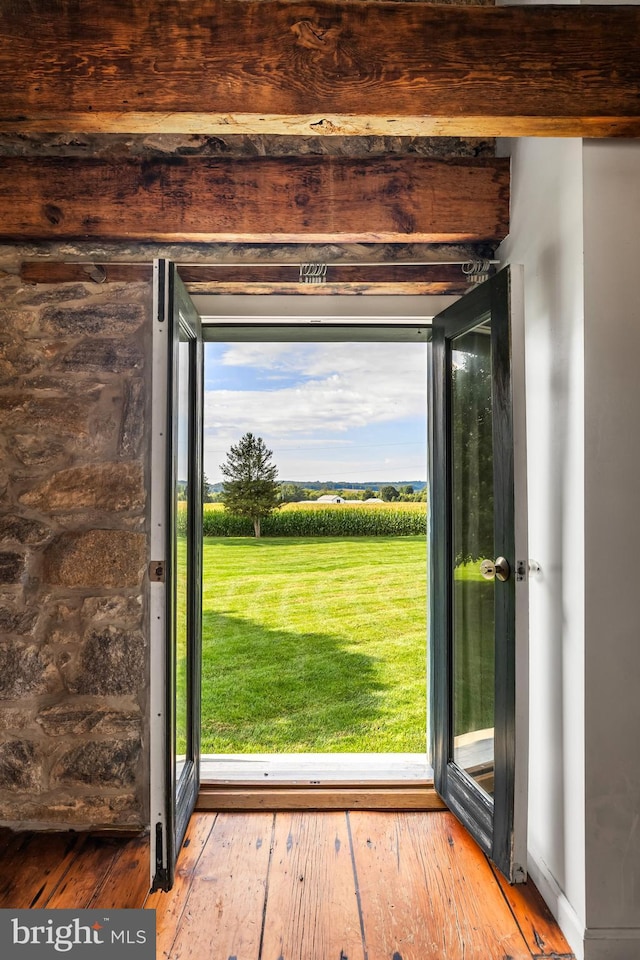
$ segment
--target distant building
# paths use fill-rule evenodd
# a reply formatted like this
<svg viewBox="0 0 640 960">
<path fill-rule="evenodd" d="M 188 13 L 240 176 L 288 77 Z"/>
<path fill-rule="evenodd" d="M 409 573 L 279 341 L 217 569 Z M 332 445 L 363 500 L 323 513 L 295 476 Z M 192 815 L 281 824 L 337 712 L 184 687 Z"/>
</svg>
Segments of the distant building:
<svg viewBox="0 0 640 960">
<path fill-rule="evenodd" d="M 368 503 L 383 503 L 384 501 L 379 498 L 369 498 L 365 501 L 363 502 Z"/>
<path fill-rule="evenodd" d="M 317 499 L 316 503 L 341 503 L 345 502 L 343 498 L 339 496 L 335 495 L 322 495 Z"/>
</svg>

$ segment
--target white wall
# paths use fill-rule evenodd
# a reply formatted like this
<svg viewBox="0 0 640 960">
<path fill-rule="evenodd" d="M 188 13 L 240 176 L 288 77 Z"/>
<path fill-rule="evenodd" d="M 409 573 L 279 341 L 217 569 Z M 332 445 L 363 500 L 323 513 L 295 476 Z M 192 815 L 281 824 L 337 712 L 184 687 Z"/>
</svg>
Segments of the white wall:
<svg viewBox="0 0 640 960">
<path fill-rule="evenodd" d="M 577 956 L 590 960 L 636 960 L 640 955 L 640 620 L 638 615 L 640 534 L 640 285 L 640 141 L 527 140 L 505 144 L 512 155 L 512 211 L 510 236 L 499 249 L 500 258 L 525 265 L 525 336 L 527 355 L 527 419 L 530 554 L 542 567 L 530 584 L 531 710 L 529 824 L 530 872 L 555 912 Z"/>
<path fill-rule="evenodd" d="M 640 956 L 640 207 L 640 141 L 584 141 L 585 308 L 585 364 L 586 614 L 586 874 L 587 960 L 631 960 Z"/>
<path fill-rule="evenodd" d="M 511 233 L 498 252 L 501 261 L 524 264 L 529 524 L 529 552 L 542 569 L 530 582 L 530 704 L 529 869 L 579 955 L 585 925 L 584 796 L 584 394 L 583 291 L 584 287 L 582 149 L 581 140 L 521 139 L 505 144 L 512 156 Z"/>
</svg>

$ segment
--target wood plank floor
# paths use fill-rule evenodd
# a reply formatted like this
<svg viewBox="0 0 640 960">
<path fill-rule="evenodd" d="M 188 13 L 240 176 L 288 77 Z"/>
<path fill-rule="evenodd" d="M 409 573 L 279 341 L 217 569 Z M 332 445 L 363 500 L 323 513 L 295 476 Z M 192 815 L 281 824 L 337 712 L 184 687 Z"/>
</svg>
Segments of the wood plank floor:
<svg viewBox="0 0 640 960">
<path fill-rule="evenodd" d="M 148 841 L 143 838 L 111 838 L 64 834 L 15 834 L 0 830 L 0 907 L 145 907 L 157 910 L 157 960 L 469 960 L 562 960 L 574 956 L 532 883 L 513 888 L 503 881 L 449 812 L 387 812 L 358 810 L 347 812 L 312 811 L 195 813 L 179 857 L 175 887 L 168 893 L 148 894 Z"/>
<path fill-rule="evenodd" d="M 485 856 L 449 812 L 358 812 L 303 811 L 194 814 L 178 864 L 176 885 L 170 893 L 151 893 L 145 905 L 157 910 L 158 958 L 169 960 L 498 960 L 556 960 L 574 955 L 532 883 L 513 889 L 499 880 Z"/>
<path fill-rule="evenodd" d="M 0 833 L 0 857 L 2 864 L 0 875 L 0 908 L 47 908 L 142 907 L 148 893 L 149 881 L 149 846 L 147 837 L 126 838 L 84 835 L 76 833 L 13 833 L 3 829 Z"/>
</svg>

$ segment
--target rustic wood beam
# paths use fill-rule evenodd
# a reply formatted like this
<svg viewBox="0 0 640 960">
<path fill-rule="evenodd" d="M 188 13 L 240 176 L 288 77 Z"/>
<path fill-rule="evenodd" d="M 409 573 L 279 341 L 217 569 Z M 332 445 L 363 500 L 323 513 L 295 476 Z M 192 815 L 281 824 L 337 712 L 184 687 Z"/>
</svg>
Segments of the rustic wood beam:
<svg viewBox="0 0 640 960">
<path fill-rule="evenodd" d="M 385 293 L 453 295 L 463 295 L 472 286 L 459 263 L 425 264 L 416 263 L 346 264 L 335 263 L 327 265 L 325 281 L 319 285 L 300 282 L 299 264 L 268 264 L 178 264 L 178 272 L 191 292 L 242 293 L 342 294 Z M 22 262 L 20 274 L 23 282 L 52 284 L 92 281 L 97 284 L 119 282 L 151 281 L 152 263 L 91 263 L 39 260 Z"/>
<path fill-rule="evenodd" d="M 373 282 L 395 283 L 416 282 L 456 286 L 466 286 L 467 280 L 460 264 L 387 264 L 383 263 L 370 266 L 354 264 L 328 264 L 325 277 L 326 283 L 351 283 L 355 284 Z M 247 266 L 239 265 L 180 265 L 179 270 L 181 278 L 187 284 L 232 283 L 300 283 L 300 266 L 292 265 L 281 266 L 259 265 Z"/>
<path fill-rule="evenodd" d="M 127 0 L 31 0 L 0 3 L 0 132 L 237 133 L 447 135 L 474 136 L 640 136 L 640 8 L 636 6 L 464 6 L 360 0 L 314 0 L 292 3 L 287 0 Z"/>
<path fill-rule="evenodd" d="M 363 160 L 326 157 L 301 157 L 234 161 L 205 158 L 177 158 L 148 161 L 132 160 L 110 161 L 61 158 L 0 158 L 0 237 L 5 240 L 87 238 L 168 241 L 389 242 L 405 241 L 433 242 L 501 240 L 508 232 L 509 190 L 509 160 L 503 159 L 436 161 L 418 157 L 394 157 Z"/>
<path fill-rule="evenodd" d="M 201 294 L 268 295 L 276 294 L 285 296 L 290 295 L 314 296 L 351 295 L 357 296 L 366 295 L 403 295 L 460 296 L 472 289 L 470 284 L 433 283 L 416 281 L 398 282 L 379 282 L 371 280 L 358 282 L 330 282 L 322 284 L 303 284 L 292 282 L 275 283 L 271 282 L 258 283 L 232 282 L 221 282 L 205 284 L 186 284 L 187 290 L 194 295 Z"/>
<path fill-rule="evenodd" d="M 23 282 L 35 284 L 50 284 L 86 282 L 92 281 L 97 284 L 110 283 L 127 283 L 151 281 L 153 274 L 153 263 L 124 263 L 70 262 L 47 260 L 38 260 L 34 261 L 23 261 L 20 268 L 20 277 Z"/>
</svg>

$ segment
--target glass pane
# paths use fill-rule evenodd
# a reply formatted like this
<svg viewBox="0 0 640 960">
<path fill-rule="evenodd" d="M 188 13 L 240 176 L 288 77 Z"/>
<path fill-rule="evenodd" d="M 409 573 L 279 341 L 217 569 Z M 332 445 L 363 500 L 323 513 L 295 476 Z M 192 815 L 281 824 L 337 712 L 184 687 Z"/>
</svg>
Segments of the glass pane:
<svg viewBox="0 0 640 960">
<path fill-rule="evenodd" d="M 175 744 L 176 766 L 176 782 L 178 782 L 185 763 L 188 749 L 188 730 L 189 710 L 187 656 L 188 619 L 188 577 L 189 573 L 188 526 L 188 506 L 190 495 L 190 477 L 189 473 L 190 449 L 189 410 L 190 386 L 190 343 L 181 331 L 180 336 L 178 363 L 177 454 L 176 555 L 176 740 Z"/>
<path fill-rule="evenodd" d="M 453 759 L 489 794 L 493 794 L 495 665 L 494 660 L 494 581 L 484 579 L 480 569 L 483 559 L 494 560 L 493 450 L 492 433 L 491 345 L 489 321 L 485 322 L 452 341 L 452 432 L 453 551 Z"/>
</svg>

